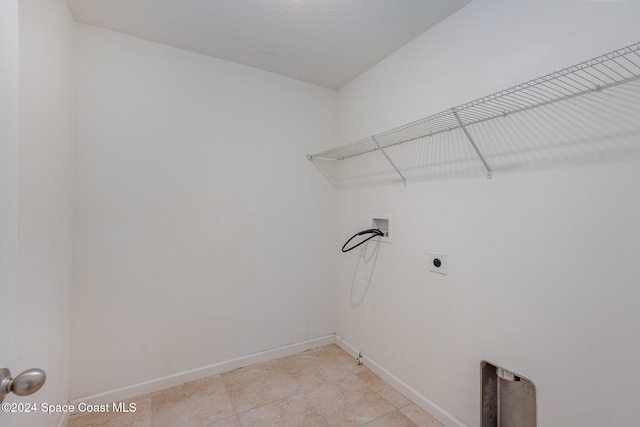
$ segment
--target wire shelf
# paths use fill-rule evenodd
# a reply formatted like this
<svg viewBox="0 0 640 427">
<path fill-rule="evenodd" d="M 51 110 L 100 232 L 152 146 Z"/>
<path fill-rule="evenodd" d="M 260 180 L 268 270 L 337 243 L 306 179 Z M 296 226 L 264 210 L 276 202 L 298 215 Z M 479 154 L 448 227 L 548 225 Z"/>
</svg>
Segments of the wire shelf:
<svg viewBox="0 0 640 427">
<path fill-rule="evenodd" d="M 532 80 L 398 127 L 351 143 L 312 155 L 306 156 L 309 160 L 316 158 L 341 160 L 378 150 L 384 153 L 385 148 L 460 128 L 464 131 L 487 169 L 488 177 L 491 177 L 491 170 L 465 127 L 472 125 L 584 95 L 636 80 L 640 78 L 640 42 L 636 43 Z M 399 175 L 404 179 L 400 171 L 396 169 Z"/>
</svg>

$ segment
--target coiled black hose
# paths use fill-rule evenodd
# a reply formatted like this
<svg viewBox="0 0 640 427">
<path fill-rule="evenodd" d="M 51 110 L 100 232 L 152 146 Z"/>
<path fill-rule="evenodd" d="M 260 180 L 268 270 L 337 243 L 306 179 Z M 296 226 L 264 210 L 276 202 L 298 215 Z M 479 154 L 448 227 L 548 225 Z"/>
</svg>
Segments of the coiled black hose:
<svg viewBox="0 0 640 427">
<path fill-rule="evenodd" d="M 343 245 L 342 249 L 342 253 L 350 251 L 363 244 L 369 240 L 374 238 L 378 236 L 384 236 L 384 233 L 377 229 L 368 229 L 359 232 L 354 235 Z M 345 248 L 353 239 L 357 237 L 366 234 L 373 234 L 367 238 L 355 245 L 349 248 L 345 249 Z"/>
</svg>

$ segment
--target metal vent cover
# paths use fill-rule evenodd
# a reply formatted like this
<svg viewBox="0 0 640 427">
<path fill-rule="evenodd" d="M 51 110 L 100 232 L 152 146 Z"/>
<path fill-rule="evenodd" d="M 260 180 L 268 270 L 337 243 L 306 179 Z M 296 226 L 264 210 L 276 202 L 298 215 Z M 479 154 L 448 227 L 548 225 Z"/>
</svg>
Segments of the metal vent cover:
<svg viewBox="0 0 640 427">
<path fill-rule="evenodd" d="M 482 376 L 481 389 L 482 402 L 481 427 L 537 427 L 536 406 L 536 389 L 534 383 L 528 379 L 503 368 L 486 361 L 481 361 L 481 368 Z"/>
</svg>

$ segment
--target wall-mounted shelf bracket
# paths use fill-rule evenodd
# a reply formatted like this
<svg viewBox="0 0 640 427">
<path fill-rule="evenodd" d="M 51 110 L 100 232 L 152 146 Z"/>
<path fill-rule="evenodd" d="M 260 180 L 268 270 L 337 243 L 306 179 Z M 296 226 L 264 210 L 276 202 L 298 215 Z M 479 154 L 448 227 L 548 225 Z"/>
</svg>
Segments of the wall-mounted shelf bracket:
<svg viewBox="0 0 640 427">
<path fill-rule="evenodd" d="M 455 117 L 459 124 L 461 129 L 462 129 L 469 140 L 474 149 L 484 165 L 487 171 L 487 179 L 492 179 L 492 170 L 485 159 L 483 155 L 477 146 L 474 140 L 467 129 L 454 107 L 450 110 Z"/>
<path fill-rule="evenodd" d="M 376 136 L 371 136 L 372 140 L 378 148 L 386 158 L 401 178 L 403 182 L 403 184 L 406 188 L 406 179 L 390 158 L 382 147 L 378 142 L 375 137 Z"/>
</svg>

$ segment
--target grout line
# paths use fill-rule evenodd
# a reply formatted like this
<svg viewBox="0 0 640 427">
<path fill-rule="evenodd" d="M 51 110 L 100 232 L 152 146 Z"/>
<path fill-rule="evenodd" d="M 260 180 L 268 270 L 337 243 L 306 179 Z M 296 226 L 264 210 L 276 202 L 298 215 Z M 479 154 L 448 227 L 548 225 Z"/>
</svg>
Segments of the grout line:
<svg viewBox="0 0 640 427">
<path fill-rule="evenodd" d="M 236 406 L 231 398 L 231 394 L 229 391 L 222 375 L 220 375 L 220 378 L 224 387 L 224 389 L 234 410 L 235 414 L 235 416 L 242 427 L 242 423 L 240 420 L 238 412 Z"/>
</svg>

